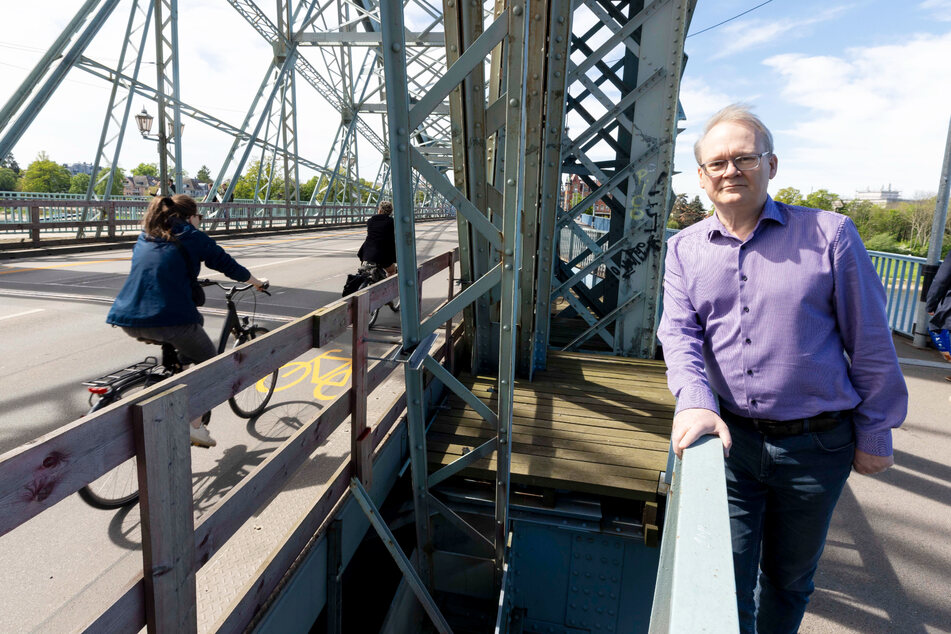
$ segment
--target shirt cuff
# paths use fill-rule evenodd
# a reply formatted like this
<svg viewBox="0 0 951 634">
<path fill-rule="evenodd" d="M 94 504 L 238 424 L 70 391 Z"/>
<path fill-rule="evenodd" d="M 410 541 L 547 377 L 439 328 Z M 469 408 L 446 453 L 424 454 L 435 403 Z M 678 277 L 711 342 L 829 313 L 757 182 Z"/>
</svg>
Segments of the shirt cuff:
<svg viewBox="0 0 951 634">
<path fill-rule="evenodd" d="M 856 448 L 868 454 L 883 457 L 893 455 L 892 436 L 890 429 L 883 432 L 867 433 L 856 430 Z"/>
<path fill-rule="evenodd" d="M 675 415 L 681 411 L 687 409 L 697 408 L 706 409 L 714 412 L 719 416 L 719 409 L 716 397 L 712 393 L 706 386 L 685 386 L 679 393 L 675 410 Z"/>
</svg>

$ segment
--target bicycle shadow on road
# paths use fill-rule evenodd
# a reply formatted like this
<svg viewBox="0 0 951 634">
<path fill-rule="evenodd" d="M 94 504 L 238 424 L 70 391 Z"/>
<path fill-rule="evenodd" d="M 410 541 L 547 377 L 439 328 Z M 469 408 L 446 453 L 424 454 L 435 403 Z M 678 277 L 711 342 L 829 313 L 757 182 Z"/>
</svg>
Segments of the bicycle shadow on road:
<svg viewBox="0 0 951 634">
<path fill-rule="evenodd" d="M 317 416 L 324 407 L 322 403 L 314 401 L 295 400 L 282 402 L 270 405 L 266 410 L 259 415 L 248 420 L 246 427 L 247 433 L 256 440 L 267 442 L 282 442 L 288 439 L 307 422 Z"/>
<path fill-rule="evenodd" d="M 194 472 L 192 476 L 193 504 L 196 520 L 210 510 L 232 489 L 271 454 L 276 447 L 249 450 L 246 444 L 238 444 L 225 449 L 212 468 L 201 472 Z M 128 550 L 140 550 L 142 546 L 141 539 L 141 521 L 138 504 L 120 508 L 110 522 L 108 532 L 110 540 L 119 547 Z"/>
</svg>

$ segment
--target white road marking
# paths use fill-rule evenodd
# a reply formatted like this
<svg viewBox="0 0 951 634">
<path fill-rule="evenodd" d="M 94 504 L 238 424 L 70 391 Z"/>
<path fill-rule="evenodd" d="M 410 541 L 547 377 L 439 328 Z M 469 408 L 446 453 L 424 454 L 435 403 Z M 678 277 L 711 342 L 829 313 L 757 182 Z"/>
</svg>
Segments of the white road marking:
<svg viewBox="0 0 951 634">
<path fill-rule="evenodd" d="M 31 314 L 44 311 L 46 309 L 34 309 L 14 314 L 0 317 L 0 320 L 10 319 Z"/>
</svg>

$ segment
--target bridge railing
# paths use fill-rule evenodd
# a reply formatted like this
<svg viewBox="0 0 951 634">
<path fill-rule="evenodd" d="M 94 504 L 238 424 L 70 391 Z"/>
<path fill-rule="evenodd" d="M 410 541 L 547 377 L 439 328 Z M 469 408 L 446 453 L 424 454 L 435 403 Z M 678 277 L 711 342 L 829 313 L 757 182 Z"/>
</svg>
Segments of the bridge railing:
<svg viewBox="0 0 951 634">
<path fill-rule="evenodd" d="M 6 198 L 0 197 L 0 250 L 125 239 L 133 239 L 140 230 L 142 217 L 149 203 L 147 199 L 97 201 Z M 199 211 L 207 216 L 203 229 L 215 234 L 308 229 L 363 224 L 377 209 L 373 206 L 340 206 L 296 205 L 236 201 L 228 203 L 198 203 Z M 416 221 L 445 219 L 455 217 L 452 207 L 415 207 Z"/>
<path fill-rule="evenodd" d="M 707 435 L 685 450 L 683 459 L 674 459 L 672 484 L 668 498 L 649 633 L 691 634 L 695 632 L 734 634 L 739 630 L 733 567 L 733 560 L 722 445 L 718 436 Z"/>
<path fill-rule="evenodd" d="M 367 398 L 400 364 L 378 361 L 369 366 L 366 347 L 368 310 L 381 307 L 399 294 L 395 276 L 328 305 L 229 352 L 220 355 L 107 408 L 73 422 L 55 432 L 0 456 L 0 536 L 8 533 L 132 457 L 137 457 L 143 542 L 143 570 L 119 597 L 103 598 L 102 613 L 85 631 L 136 632 L 147 625 L 149 633 L 194 631 L 196 626 L 196 573 L 268 500 L 346 419 L 366 421 Z M 273 452 L 267 459 L 223 497 L 211 512 L 194 524 L 188 422 L 313 348 L 325 347 L 355 323 L 352 384 Z M 394 432 L 405 405 L 405 393 L 395 398 L 380 419 L 353 440 L 351 461 L 343 464 L 297 528 L 257 572 L 231 607 L 218 632 L 242 632 L 299 556 L 327 526 L 326 517 L 348 494 L 351 476 L 368 478 L 377 457 L 397 436 Z M 452 298 L 454 250 L 425 261 L 417 270 L 417 285 L 449 269 L 448 301 Z M 431 353 L 438 361 L 446 357 L 454 340 L 450 320 L 442 346 Z"/>
</svg>

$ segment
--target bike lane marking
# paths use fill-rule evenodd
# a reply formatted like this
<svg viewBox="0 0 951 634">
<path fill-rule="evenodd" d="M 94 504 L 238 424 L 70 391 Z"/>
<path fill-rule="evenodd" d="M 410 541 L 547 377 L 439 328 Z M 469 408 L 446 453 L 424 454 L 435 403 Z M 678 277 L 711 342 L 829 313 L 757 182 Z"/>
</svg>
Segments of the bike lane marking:
<svg viewBox="0 0 951 634">
<path fill-rule="evenodd" d="M 292 361 L 279 368 L 278 383 L 274 391 L 276 393 L 295 387 L 309 377 L 313 387 L 313 397 L 322 401 L 330 401 L 337 397 L 350 381 L 352 370 L 352 360 L 348 357 L 334 355 L 342 352 L 342 348 L 328 349 L 307 361 Z M 256 383 L 256 389 L 262 393 L 266 391 L 265 380 L 269 377 L 264 377 Z M 329 394 L 325 393 L 325 388 L 336 388 Z M 296 374 L 296 378 L 288 383 L 287 379 Z"/>
</svg>

